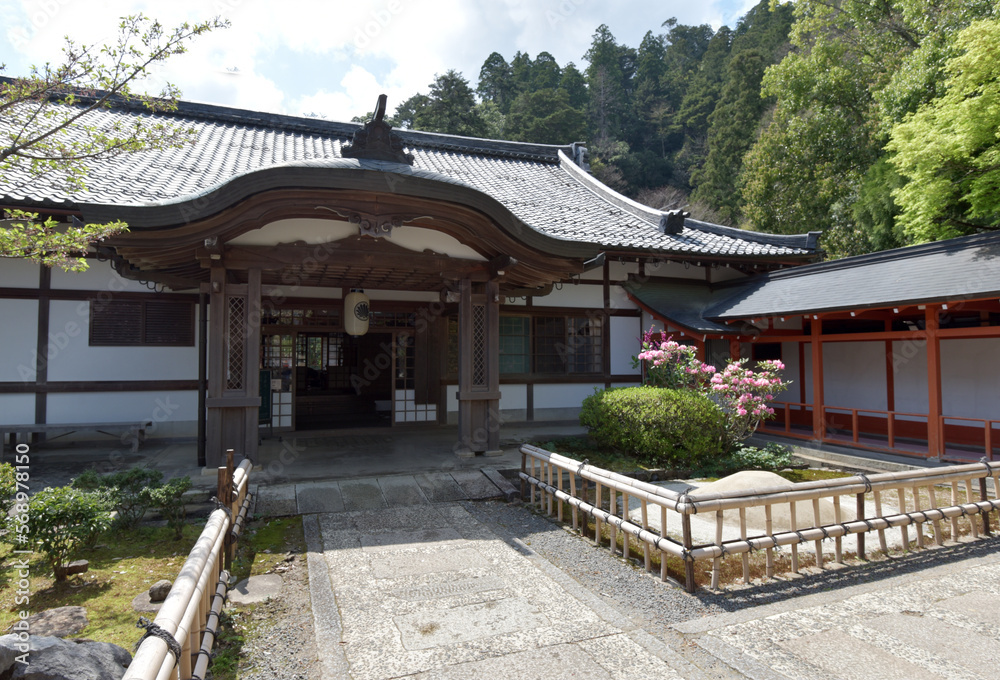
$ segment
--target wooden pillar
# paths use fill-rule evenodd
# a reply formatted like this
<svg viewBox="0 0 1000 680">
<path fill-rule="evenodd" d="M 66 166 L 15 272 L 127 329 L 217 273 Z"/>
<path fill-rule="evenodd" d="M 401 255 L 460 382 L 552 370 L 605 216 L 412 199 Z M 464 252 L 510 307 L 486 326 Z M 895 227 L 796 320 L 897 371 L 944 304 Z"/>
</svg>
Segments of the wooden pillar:
<svg viewBox="0 0 1000 680">
<path fill-rule="evenodd" d="M 940 364 L 940 349 L 938 307 L 929 305 L 925 308 L 925 328 L 927 336 L 927 373 L 928 395 L 928 456 L 939 458 L 943 455 L 943 436 L 941 420 L 942 410 L 942 382 Z"/>
<path fill-rule="evenodd" d="M 893 349 L 893 340 L 885 340 L 886 369 L 887 411 L 895 411 L 895 395 L 894 372 Z M 888 319 L 885 323 L 885 332 L 892 332 L 892 321 Z"/>
<path fill-rule="evenodd" d="M 806 403 L 807 395 L 806 391 L 805 354 L 805 342 L 799 342 L 798 345 L 799 392 L 799 399 L 800 403 Z"/>
<path fill-rule="evenodd" d="M 730 339 L 729 343 L 730 355 L 730 360 L 736 361 L 740 359 L 741 352 L 739 339 Z"/>
<path fill-rule="evenodd" d="M 477 286 L 467 278 L 460 281 L 459 326 L 459 442 L 455 450 L 459 457 L 470 457 L 476 454 L 499 455 L 499 431 L 501 423 L 499 408 L 499 285 L 495 280 Z"/>
<path fill-rule="evenodd" d="M 224 449 L 233 448 L 239 456 L 256 458 L 258 442 L 260 327 L 260 300 L 261 276 L 259 268 L 248 271 L 248 284 L 232 284 L 227 281 L 227 271 L 220 266 L 211 270 L 210 294 L 212 311 L 209 335 L 209 380 L 207 401 L 207 435 L 206 462 L 209 467 L 217 467 L 222 464 Z"/>
<path fill-rule="evenodd" d="M 814 440 L 823 441 L 825 434 L 825 427 L 823 413 L 824 396 L 822 338 L 822 323 L 820 319 L 814 317 L 811 322 L 811 348 L 812 364 L 813 408 L 813 424 Z"/>
</svg>

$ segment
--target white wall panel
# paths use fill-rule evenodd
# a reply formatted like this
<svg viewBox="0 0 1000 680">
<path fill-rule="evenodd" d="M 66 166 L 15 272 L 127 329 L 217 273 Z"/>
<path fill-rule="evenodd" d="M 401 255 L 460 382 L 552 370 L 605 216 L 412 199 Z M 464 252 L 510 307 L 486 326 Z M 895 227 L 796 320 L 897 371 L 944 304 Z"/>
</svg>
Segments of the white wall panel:
<svg viewBox="0 0 1000 680">
<path fill-rule="evenodd" d="M 603 287 L 597 285 L 564 283 L 562 290 L 553 289 L 551 293 L 545 296 L 537 296 L 533 298 L 533 306 L 538 307 L 572 307 L 596 310 L 603 310 Z"/>
<path fill-rule="evenodd" d="M 49 394 L 47 404 L 47 421 L 53 423 L 121 421 L 148 419 L 158 423 L 197 421 L 197 391 L 147 391 L 143 392 L 81 393 Z"/>
<path fill-rule="evenodd" d="M 89 347 L 89 303 L 85 301 L 55 301 L 50 302 L 50 335 L 56 348 L 49 358 L 49 380 L 58 381 L 131 380 L 197 380 L 198 355 L 197 336 L 193 347 Z"/>
<path fill-rule="evenodd" d="M 886 410 L 885 346 L 883 342 L 832 342 L 823 344 L 824 378 L 825 404 L 831 406 L 879 410 Z"/>
<path fill-rule="evenodd" d="M 500 386 L 501 393 L 500 406 L 501 410 L 522 410 L 527 408 L 527 385 L 505 384 Z"/>
<path fill-rule="evenodd" d="M 1000 338 L 983 338 L 941 340 L 942 410 L 944 415 L 989 419 L 1000 419 Z"/>
<path fill-rule="evenodd" d="M 32 394 L 0 394 L 0 423 L 5 424 L 31 424 L 35 422 L 35 396 Z"/>
<path fill-rule="evenodd" d="M 0 381 L 20 381 L 35 382 L 35 359 L 38 317 L 38 302 L 33 300 L 0 299 L 0 319 L 4 319 L 0 326 L 0 351 L 4 359 L 0 362 Z"/>
<path fill-rule="evenodd" d="M 534 389 L 534 406 L 535 410 L 553 408 L 579 408 L 585 398 L 594 393 L 595 386 L 603 389 L 604 383 L 599 384 L 535 384 Z"/>
<path fill-rule="evenodd" d="M 928 413 L 928 400 L 926 343 L 921 341 L 907 340 L 893 342 L 893 360 L 895 411 L 907 413 L 924 414 Z"/>
<path fill-rule="evenodd" d="M 149 288 L 137 281 L 128 280 L 121 277 L 112 269 L 109 262 L 103 262 L 91 259 L 87 270 L 82 272 L 67 272 L 57 267 L 52 269 L 51 282 L 51 288 L 58 289 L 101 291 L 107 291 L 111 293 L 130 291 L 131 292 L 152 292 Z"/>
<path fill-rule="evenodd" d="M 641 319 L 637 317 L 610 317 L 611 344 L 611 374 L 616 375 L 637 375 L 641 372 L 639 367 L 632 368 L 632 357 L 637 355 L 640 350 L 638 338 L 642 335 Z"/>
<path fill-rule="evenodd" d="M 637 309 L 639 308 L 628 296 L 624 288 L 617 286 L 610 286 L 609 291 L 609 301 L 611 309 Z"/>
<path fill-rule="evenodd" d="M 0 287 L 37 288 L 39 283 L 39 266 L 26 260 L 13 258 L 1 258 L 0 263 Z"/>
</svg>

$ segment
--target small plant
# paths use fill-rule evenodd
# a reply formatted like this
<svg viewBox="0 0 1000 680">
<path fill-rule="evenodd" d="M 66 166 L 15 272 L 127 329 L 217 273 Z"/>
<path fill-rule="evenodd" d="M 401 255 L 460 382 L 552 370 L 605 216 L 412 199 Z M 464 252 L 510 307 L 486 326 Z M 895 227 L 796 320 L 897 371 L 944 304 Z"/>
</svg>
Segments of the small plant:
<svg viewBox="0 0 1000 680">
<path fill-rule="evenodd" d="M 53 571 L 57 582 L 66 581 L 65 565 L 77 551 L 95 536 L 107 530 L 111 525 L 108 501 L 105 495 L 66 486 L 46 489 L 34 495 L 29 502 L 30 530 L 28 534 L 30 540 L 46 558 Z"/>
<path fill-rule="evenodd" d="M 121 528 L 133 528 L 139 523 L 148 508 L 154 504 L 152 492 L 161 485 L 162 473 L 151 468 L 135 467 L 102 476 L 93 470 L 88 470 L 72 481 L 73 488 L 93 491 L 104 490 L 108 493 L 118 514 L 116 524 Z"/>
<path fill-rule="evenodd" d="M 789 447 L 777 443 L 771 442 L 762 447 L 748 446 L 740 446 L 727 455 L 712 462 L 698 472 L 708 477 L 723 476 L 742 470 L 760 470 L 774 472 L 778 472 L 792 465 L 792 453 Z"/>
<path fill-rule="evenodd" d="M 191 488 L 191 481 L 190 477 L 186 476 L 172 479 L 165 484 L 150 490 L 151 504 L 158 509 L 167 521 L 167 525 L 175 531 L 175 539 L 180 540 L 183 536 L 183 530 L 186 523 L 186 515 L 183 495 Z"/>
</svg>

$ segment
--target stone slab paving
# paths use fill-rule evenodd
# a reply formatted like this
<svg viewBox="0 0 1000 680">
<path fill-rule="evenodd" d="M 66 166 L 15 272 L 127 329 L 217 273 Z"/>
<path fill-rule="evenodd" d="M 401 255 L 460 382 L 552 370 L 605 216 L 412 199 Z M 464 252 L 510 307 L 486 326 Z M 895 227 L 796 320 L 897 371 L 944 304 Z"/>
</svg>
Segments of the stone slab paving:
<svg viewBox="0 0 1000 680">
<path fill-rule="evenodd" d="M 414 475 L 414 479 L 420 487 L 427 499 L 432 503 L 445 502 L 451 502 L 465 499 L 466 495 L 462 488 L 457 484 L 452 475 L 446 472 L 432 472 L 430 473 L 422 473 Z"/>
<path fill-rule="evenodd" d="M 978 679 L 998 677 L 1000 665 L 1000 563 L 994 556 L 902 574 L 882 583 L 803 598 L 799 600 L 694 620 L 674 627 L 694 640 L 702 647 L 752 678 L 782 678 L 812 680 L 848 680 L 887 677 L 914 679 Z"/>
<path fill-rule="evenodd" d="M 320 537 L 310 528 L 310 587 L 331 591 L 338 617 L 324 625 L 321 618 L 332 618 L 331 612 L 316 613 L 318 643 L 329 648 L 338 641 L 338 672 L 355 680 L 405 677 L 428 678 L 655 678 L 679 680 L 683 677 L 653 650 L 647 635 L 582 591 L 576 583 L 540 568 L 531 557 L 487 529 L 458 504 L 420 505 L 315 515 L 309 519 L 309 528 L 318 523 Z M 322 553 L 322 567 L 311 564 Z M 314 585 L 312 578 L 325 579 Z"/>
</svg>

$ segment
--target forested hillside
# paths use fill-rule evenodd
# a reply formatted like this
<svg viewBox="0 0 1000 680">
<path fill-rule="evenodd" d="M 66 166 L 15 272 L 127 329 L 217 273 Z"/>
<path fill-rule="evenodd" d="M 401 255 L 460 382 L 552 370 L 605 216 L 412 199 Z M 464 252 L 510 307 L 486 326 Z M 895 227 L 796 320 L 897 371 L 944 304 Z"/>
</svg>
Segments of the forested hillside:
<svg viewBox="0 0 1000 680">
<path fill-rule="evenodd" d="M 1000 1 L 987 0 L 800 0 L 795 3 L 762 0 L 733 27 L 683 26 L 671 18 L 648 32 L 638 46 L 619 44 L 606 25 L 598 26 L 580 64 L 559 64 L 550 53 L 502 55 L 495 52 L 486 57 L 475 84 L 455 70 L 437 76 L 426 93 L 419 93 L 399 105 L 393 123 L 413 129 L 545 143 L 587 142 L 593 175 L 622 192 L 658 208 L 685 207 L 701 219 L 774 233 L 824 232 L 823 244 L 835 257 L 1000 228 Z"/>
</svg>

